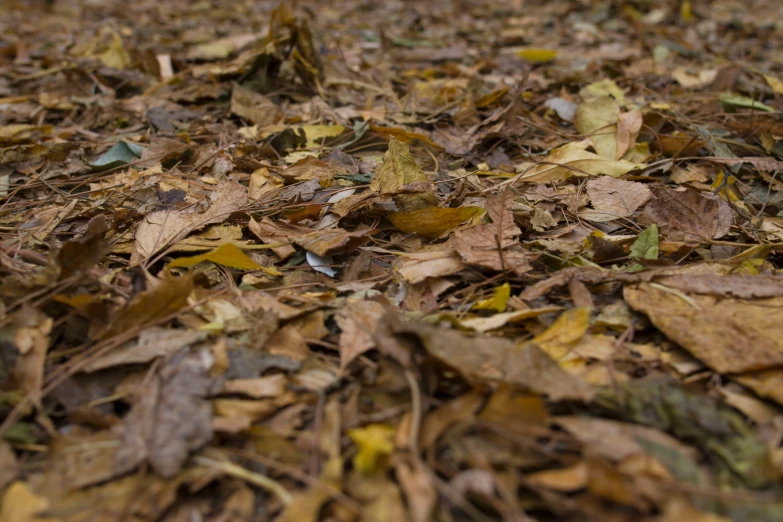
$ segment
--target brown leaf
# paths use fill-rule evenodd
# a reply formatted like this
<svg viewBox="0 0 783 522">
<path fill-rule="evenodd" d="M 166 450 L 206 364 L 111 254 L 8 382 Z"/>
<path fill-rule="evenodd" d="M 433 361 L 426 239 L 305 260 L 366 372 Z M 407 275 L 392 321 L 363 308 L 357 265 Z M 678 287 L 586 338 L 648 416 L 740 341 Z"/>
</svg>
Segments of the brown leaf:
<svg viewBox="0 0 783 522">
<path fill-rule="evenodd" d="M 630 216 L 653 196 L 651 191 L 641 183 L 621 180 L 606 175 L 587 181 L 587 191 L 593 206 L 594 211 L 579 211 L 579 217 L 590 221 L 601 222 L 609 221 Z"/>
<path fill-rule="evenodd" d="M 645 208 L 643 216 L 645 224 L 654 223 L 668 232 L 667 236 L 669 240 L 678 240 L 703 241 L 707 239 L 716 239 L 724 236 L 728 233 L 733 222 L 733 212 L 730 206 L 723 200 L 711 194 L 705 194 L 693 189 L 675 190 L 665 188 L 653 190 L 654 199 Z"/>
<path fill-rule="evenodd" d="M 138 340 L 117 348 L 105 355 L 88 363 L 82 370 L 86 372 L 92 372 L 120 365 L 146 363 L 158 357 L 170 356 L 184 348 L 208 338 L 208 333 L 203 331 L 187 330 L 178 330 L 155 327 L 151 327 L 139 333 Z"/>
<path fill-rule="evenodd" d="M 141 390 L 137 401 L 124 419 L 123 442 L 116 454 L 115 469 L 117 473 L 130 472 L 147 459 L 159 476 L 170 478 L 177 475 L 186 461 L 189 453 L 206 445 L 212 438 L 212 408 L 205 398 L 209 392 L 211 384 L 208 374 L 210 359 L 203 354 L 182 352 L 171 359 L 150 378 L 146 386 Z"/>
<path fill-rule="evenodd" d="M 783 364 L 783 298 L 778 297 L 751 301 L 728 298 L 720 299 L 705 295 L 689 295 L 654 284 L 643 284 L 636 287 L 625 287 L 624 297 L 629 306 L 648 315 L 653 324 L 666 335 L 719 373 L 736 373 L 764 369 Z"/>
<path fill-rule="evenodd" d="M 485 338 L 478 344 L 475 339 L 450 330 L 413 322 L 405 322 L 398 316 L 387 314 L 384 319 L 394 334 L 415 335 L 420 341 L 430 355 L 445 365 L 456 369 L 468 380 L 480 383 L 501 382 L 512 384 L 539 393 L 546 394 L 553 400 L 575 399 L 588 401 L 594 396 L 588 384 L 564 371 L 561 367 L 532 342 L 517 346 L 509 340 L 498 338 Z"/>
<path fill-rule="evenodd" d="M 13 365 L 12 374 L 21 391 L 26 394 L 38 394 L 42 389 L 46 357 L 50 342 L 49 336 L 53 325 L 53 320 L 42 312 L 28 305 L 22 308 L 8 318 L 8 322 L 0 328 L 0 344 L 4 351 L 10 351 L 8 347 L 14 347 L 16 351 L 15 355 L 7 354 L 4 363 Z M 40 398 L 36 395 L 34 400 L 35 404 L 40 406 Z M 15 356 L 15 363 L 11 362 Z"/>
<path fill-rule="evenodd" d="M 434 245 L 424 248 L 416 252 L 401 255 L 399 260 L 394 267 L 406 281 L 413 284 L 419 283 L 429 277 L 442 277 L 456 273 L 465 268 L 465 266 L 457 253 L 447 242 L 446 244 Z"/>
<path fill-rule="evenodd" d="M 331 253 L 342 252 L 350 252 L 367 241 L 369 230 L 358 230 L 351 232 L 341 229 L 332 229 L 330 230 L 320 230 L 304 235 L 293 238 L 293 242 L 307 250 L 323 257 Z"/>
<path fill-rule="evenodd" d="M 256 222 L 251 216 L 248 226 L 249 230 L 265 243 L 270 244 L 288 243 L 292 231 L 286 229 L 283 225 L 275 223 L 267 217 L 262 218 L 261 222 Z M 278 255 L 281 259 L 285 259 L 293 255 L 296 251 L 290 244 L 272 248 L 273 252 Z"/>
<path fill-rule="evenodd" d="M 219 184 L 210 196 L 211 204 L 205 212 L 193 212 L 189 209 L 175 210 L 161 210 L 149 213 L 139 225 L 136 231 L 134 256 L 136 260 L 150 257 L 161 250 L 186 237 L 189 233 L 213 223 L 221 222 L 228 218 L 230 214 L 241 209 L 248 202 L 246 188 L 236 183 L 230 182 L 224 182 Z"/>
<path fill-rule="evenodd" d="M 298 161 L 279 173 L 287 184 L 306 180 L 315 179 L 326 182 L 332 178 L 337 174 L 337 170 L 327 163 L 312 156 L 308 156 Z"/>
<path fill-rule="evenodd" d="M 746 299 L 754 299 L 776 297 L 783 297 L 783 278 L 779 275 L 771 275 L 763 274 L 748 276 L 731 274 L 725 275 L 701 274 L 684 274 L 680 275 L 670 275 L 656 278 L 656 282 L 668 287 L 675 288 L 684 292 L 689 293 Z"/>
<path fill-rule="evenodd" d="M 450 208 L 430 207 L 404 212 L 391 212 L 386 215 L 396 228 L 407 233 L 417 233 L 429 238 L 436 238 L 465 222 L 484 213 L 483 209 L 479 207 L 468 207 Z"/>
<path fill-rule="evenodd" d="M 263 127 L 276 123 L 282 119 L 283 114 L 279 107 L 268 98 L 257 92 L 252 91 L 235 83 L 232 90 L 230 109 L 232 113 L 251 122 L 259 127 Z"/>
<path fill-rule="evenodd" d="M 497 197 L 487 199 L 487 212 L 493 220 L 493 224 L 484 224 L 456 232 L 452 238 L 452 243 L 465 263 L 480 266 L 498 271 L 510 271 L 520 275 L 530 270 L 528 255 L 523 251 L 516 238 L 521 232 L 514 222 L 513 215 L 508 208 L 510 202 L 509 191 Z"/>
<path fill-rule="evenodd" d="M 380 320 L 385 313 L 385 309 L 381 304 L 374 301 L 350 301 L 339 310 L 335 318 L 336 323 L 341 330 L 339 341 L 340 367 L 342 372 L 358 356 L 375 347 L 374 333 Z"/>
<path fill-rule="evenodd" d="M 107 230 L 106 220 L 102 214 L 91 219 L 83 236 L 66 242 L 57 253 L 56 260 L 60 270 L 60 279 L 85 272 L 97 264 L 108 250 L 108 246 L 103 237 Z"/>
<path fill-rule="evenodd" d="M 123 333 L 132 328 L 143 325 L 153 320 L 167 316 L 176 312 L 186 305 L 188 297 L 193 289 L 193 274 L 189 273 L 184 276 L 157 280 L 151 283 L 151 288 L 138 294 L 102 329 L 97 332 L 93 337 L 99 339 L 110 337 Z"/>
</svg>

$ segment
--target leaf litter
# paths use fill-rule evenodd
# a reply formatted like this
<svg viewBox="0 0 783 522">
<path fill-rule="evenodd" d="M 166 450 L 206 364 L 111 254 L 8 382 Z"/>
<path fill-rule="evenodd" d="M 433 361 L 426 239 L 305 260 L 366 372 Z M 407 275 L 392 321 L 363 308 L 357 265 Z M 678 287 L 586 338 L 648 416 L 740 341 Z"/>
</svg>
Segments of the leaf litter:
<svg viewBox="0 0 783 522">
<path fill-rule="evenodd" d="M 515 521 L 776 522 L 783 519 L 783 345 L 783 256 L 783 119 L 782 12 L 779 3 L 762 1 L 568 2 L 342 3 L 41 1 L 3 2 L 0 14 L 0 522 L 240 520 L 315 521 Z"/>
</svg>

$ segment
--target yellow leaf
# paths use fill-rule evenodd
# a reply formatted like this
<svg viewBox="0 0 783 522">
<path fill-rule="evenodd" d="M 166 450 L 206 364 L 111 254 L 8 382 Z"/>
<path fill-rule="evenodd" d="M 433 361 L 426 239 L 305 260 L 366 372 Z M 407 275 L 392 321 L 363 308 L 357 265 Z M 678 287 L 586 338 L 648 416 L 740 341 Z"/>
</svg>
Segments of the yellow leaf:
<svg viewBox="0 0 783 522">
<path fill-rule="evenodd" d="M 600 156 L 612 160 L 616 159 L 617 147 L 617 124 L 620 113 L 620 109 L 616 101 L 611 96 L 600 96 L 583 101 L 577 108 L 574 120 L 574 124 L 579 132 L 590 139 L 596 152 Z"/>
<path fill-rule="evenodd" d="M 568 179 L 573 176 L 589 176 L 608 175 L 614 177 L 619 177 L 644 165 L 623 160 L 612 160 L 585 150 L 590 142 L 585 141 L 577 143 L 569 143 L 552 151 L 545 161 L 535 165 L 513 178 L 503 183 L 510 184 L 517 181 L 536 182 L 549 182 Z"/>
<path fill-rule="evenodd" d="M 353 460 L 354 469 L 366 474 L 371 473 L 377 469 L 380 459 L 385 456 L 391 455 L 394 449 L 393 438 L 396 430 L 393 426 L 382 424 L 371 424 L 362 428 L 350 429 L 347 433 L 359 449 Z"/>
<path fill-rule="evenodd" d="M 476 303 L 473 307 L 473 309 L 486 310 L 496 310 L 498 313 L 502 312 L 506 309 L 508 301 L 510 297 L 511 289 L 509 283 L 504 283 L 503 285 L 496 287 L 492 298 L 481 300 Z"/>
<path fill-rule="evenodd" d="M 25 482 L 17 481 L 9 486 L 2 498 L 2 505 L 0 508 L 0 522 L 54 522 L 58 520 L 54 518 L 37 516 L 49 508 L 49 501 L 45 498 L 37 495 L 29 489 L 29 485 Z"/>
<path fill-rule="evenodd" d="M 581 97 L 585 100 L 596 97 L 603 96 L 611 96 L 617 101 L 620 106 L 625 106 L 627 103 L 622 90 L 612 79 L 604 79 L 590 84 L 580 90 Z"/>
<path fill-rule="evenodd" d="M 680 6 L 680 16 L 681 20 L 685 23 L 690 23 L 693 21 L 693 17 L 692 4 L 691 0 L 683 0 Z"/>
<path fill-rule="evenodd" d="M 775 77 L 768 75 L 762 75 L 769 86 L 775 93 L 779 95 L 783 95 L 783 82 Z"/>
<path fill-rule="evenodd" d="M 250 258 L 236 246 L 231 243 L 226 243 L 209 252 L 199 255 L 188 257 L 179 258 L 169 263 L 168 268 L 181 267 L 191 267 L 205 261 L 209 261 L 221 265 L 233 268 L 248 270 L 261 270 L 267 273 L 268 275 L 281 276 L 282 274 L 274 268 L 268 268 L 258 264 Z"/>
<path fill-rule="evenodd" d="M 415 182 L 428 181 L 428 177 L 423 171 L 411 154 L 408 145 L 392 137 L 382 165 L 377 170 L 370 184 L 370 188 L 381 195 L 394 194 L 404 186 Z M 394 200 L 398 207 L 404 211 L 413 210 L 436 205 L 438 200 L 432 193 L 424 193 L 420 194 L 396 194 Z"/>
<path fill-rule="evenodd" d="M 455 228 L 460 224 L 484 213 L 484 209 L 477 207 L 443 208 L 436 207 L 428 207 L 406 212 L 391 212 L 386 215 L 398 230 L 408 233 L 417 233 L 430 238 L 438 237 L 448 230 Z"/>
<path fill-rule="evenodd" d="M 556 360 L 562 359 L 568 353 L 574 344 L 582 338 L 588 329 L 591 310 L 591 307 L 579 307 L 567 311 L 561 314 L 555 322 L 546 330 L 534 338 L 533 342 L 537 344 L 540 348 Z"/>
<path fill-rule="evenodd" d="M 555 59 L 558 55 L 557 50 L 536 48 L 527 48 L 517 52 L 517 55 L 524 60 L 530 63 L 537 64 L 547 63 Z"/>
<path fill-rule="evenodd" d="M 304 125 L 299 128 L 304 131 L 307 142 L 305 146 L 307 148 L 316 148 L 320 147 L 324 138 L 332 138 L 340 135 L 345 131 L 345 127 L 341 125 Z"/>
</svg>

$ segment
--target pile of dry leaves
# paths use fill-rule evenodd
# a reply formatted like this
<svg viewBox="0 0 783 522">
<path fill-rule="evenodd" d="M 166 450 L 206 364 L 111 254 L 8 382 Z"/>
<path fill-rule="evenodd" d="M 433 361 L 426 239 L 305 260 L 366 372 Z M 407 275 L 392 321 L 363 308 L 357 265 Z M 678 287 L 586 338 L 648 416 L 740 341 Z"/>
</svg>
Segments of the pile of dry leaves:
<svg viewBox="0 0 783 522">
<path fill-rule="evenodd" d="M 0 10 L 0 522 L 505 521 L 779 522 L 783 517 L 783 180 L 783 4 L 766 0 L 560 1 L 453 0 L 446 2 L 350 0 L 332 2 L 85 0 L 56 2 L 7 0 Z"/>
</svg>

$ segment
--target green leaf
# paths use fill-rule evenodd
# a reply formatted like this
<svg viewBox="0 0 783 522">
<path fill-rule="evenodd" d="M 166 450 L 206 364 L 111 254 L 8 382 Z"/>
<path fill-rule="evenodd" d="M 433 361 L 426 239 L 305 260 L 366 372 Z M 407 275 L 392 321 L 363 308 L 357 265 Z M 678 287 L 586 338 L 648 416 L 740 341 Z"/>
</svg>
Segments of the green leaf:
<svg viewBox="0 0 783 522">
<path fill-rule="evenodd" d="M 657 225 L 653 224 L 640 234 L 634 243 L 630 246 L 630 257 L 634 259 L 655 260 L 658 258 L 659 252 L 658 229 Z"/>
<path fill-rule="evenodd" d="M 140 145 L 123 141 L 119 141 L 109 150 L 89 164 L 95 171 L 102 171 L 126 165 L 141 157 L 143 149 Z"/>
<path fill-rule="evenodd" d="M 729 92 L 725 92 L 720 95 L 719 100 L 723 105 L 743 107 L 751 108 L 767 112 L 775 112 L 775 109 L 765 104 L 748 97 Z"/>
<path fill-rule="evenodd" d="M 209 252 L 195 256 L 178 258 L 168 264 L 168 268 L 181 267 L 192 267 L 202 262 L 207 261 L 224 266 L 246 270 L 262 270 L 270 275 L 277 276 L 283 275 L 273 268 L 268 268 L 258 264 L 250 258 L 241 250 L 235 245 L 231 243 L 226 243 Z"/>
</svg>

